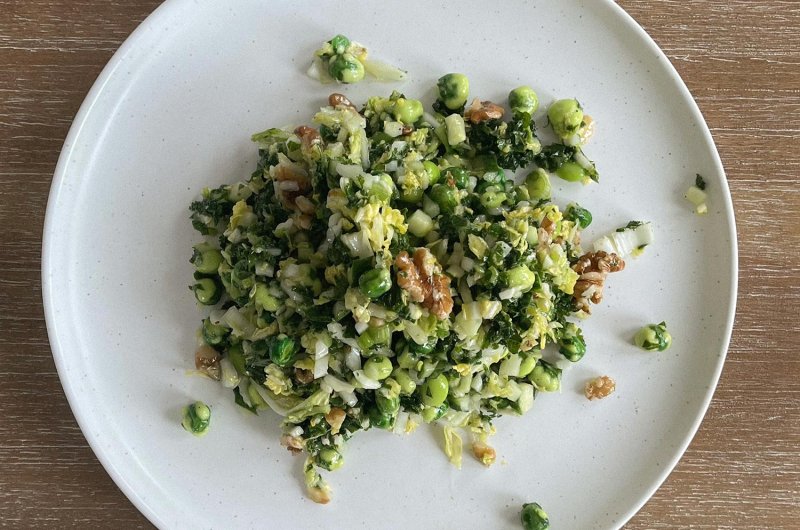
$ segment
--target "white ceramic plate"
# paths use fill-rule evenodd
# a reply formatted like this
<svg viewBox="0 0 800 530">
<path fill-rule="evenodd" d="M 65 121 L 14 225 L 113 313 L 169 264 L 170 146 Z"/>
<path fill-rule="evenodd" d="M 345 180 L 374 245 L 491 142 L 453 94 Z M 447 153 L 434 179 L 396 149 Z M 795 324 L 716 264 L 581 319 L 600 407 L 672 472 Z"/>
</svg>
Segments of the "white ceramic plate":
<svg viewBox="0 0 800 530">
<path fill-rule="evenodd" d="M 459 2 L 458 7 L 430 2 L 290 2 L 169 0 L 148 18 L 118 51 L 91 90 L 66 140 L 52 186 L 44 232 L 43 285 L 49 336 L 63 386 L 88 442 L 119 487 L 151 521 L 163 528 L 517 528 L 520 504 L 536 500 L 548 510 L 554 529 L 619 527 L 649 498 L 678 460 L 701 421 L 720 373 L 732 326 L 736 286 L 736 241 L 732 207 L 724 174 L 708 130 L 692 98 L 667 59 L 636 23 L 611 1 Z M 585 240 L 635 219 L 652 220 L 658 243 L 610 280 L 605 300 L 585 326 L 590 352 L 566 375 L 562 393 L 541 396 L 528 416 L 497 421 L 498 464 L 487 470 L 468 457 L 461 471 L 449 465 L 432 433 L 424 428 L 408 438 L 371 430 L 354 438 L 346 456 L 348 464 L 331 476 L 335 497 L 329 506 L 314 505 L 303 494 L 300 457 L 293 458 L 278 444 L 279 418 L 269 413 L 254 418 L 234 406 L 230 392 L 208 380 L 188 376 L 200 314 L 187 287 L 191 280 L 190 247 L 198 239 L 189 224 L 187 207 L 203 186 L 243 179 L 253 170 L 257 153 L 248 136 L 267 127 L 306 122 L 332 89 L 311 82 L 303 73 L 317 44 L 339 31 L 373 47 L 375 56 L 403 66 L 411 73 L 400 89 L 431 102 L 436 77 L 454 70 L 470 75 L 472 94 L 502 102 L 510 87 L 530 83 L 545 105 L 557 97 L 577 97 L 599 125 L 587 151 L 601 170 L 601 185 L 557 184 L 556 202 L 578 201 L 596 215 Z M 645 353 L 631 345 L 631 336 L 641 324 L 667 320 L 675 342 L 665 353 Z M 181 406 L 200 398 L 213 406 L 212 431 L 202 440 L 186 434 L 179 425 Z M 699 218 L 681 196 L 698 171 L 709 181 L 710 214 Z M 589 402 L 580 394 L 584 381 L 602 373 L 617 379 L 617 392 L 603 401 Z M 345 89 L 356 103 L 370 94 L 389 94 L 392 85 L 365 84 Z"/>
</svg>

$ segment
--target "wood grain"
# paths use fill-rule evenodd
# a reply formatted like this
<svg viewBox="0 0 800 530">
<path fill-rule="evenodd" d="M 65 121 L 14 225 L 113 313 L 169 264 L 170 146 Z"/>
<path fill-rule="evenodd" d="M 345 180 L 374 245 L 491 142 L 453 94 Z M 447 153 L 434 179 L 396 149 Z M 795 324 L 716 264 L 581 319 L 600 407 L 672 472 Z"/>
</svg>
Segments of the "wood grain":
<svg viewBox="0 0 800 530">
<path fill-rule="evenodd" d="M 741 272 L 736 327 L 722 378 L 703 425 L 677 468 L 643 509 L 625 527 L 629 529 L 716 528 L 800 529 L 800 361 L 795 314 L 800 306 L 800 289 L 796 280 L 800 271 L 800 195 L 797 184 L 800 171 L 800 2 L 793 0 L 620 0 L 620 4 L 654 37 L 683 77 L 709 123 L 727 172 L 736 210 Z M 0 418 L 0 525 L 15 527 L 150 527 L 149 523 L 116 488 L 88 447 L 68 407 L 52 361 L 42 312 L 39 270 L 42 224 L 51 178 L 63 139 L 84 96 L 108 59 L 139 22 L 159 4 L 153 0 L 0 0 L 0 224 L 6 228 L 0 238 Z"/>
</svg>

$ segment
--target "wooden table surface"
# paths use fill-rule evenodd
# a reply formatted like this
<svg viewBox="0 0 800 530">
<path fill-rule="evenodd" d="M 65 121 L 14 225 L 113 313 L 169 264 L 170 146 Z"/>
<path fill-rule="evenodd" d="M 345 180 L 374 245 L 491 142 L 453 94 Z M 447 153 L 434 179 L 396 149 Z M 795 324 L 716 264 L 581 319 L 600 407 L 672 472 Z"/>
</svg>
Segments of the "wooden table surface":
<svg viewBox="0 0 800 530">
<path fill-rule="evenodd" d="M 699 432 L 671 476 L 625 528 L 800 528 L 800 345 L 796 315 L 800 307 L 800 193 L 800 0 L 620 0 L 620 4 L 644 27 L 668 55 L 696 99 L 712 131 L 726 169 L 736 212 L 741 269 L 735 329 L 721 381 Z M 159 4 L 154 0 L 0 0 L 0 225 L 4 226 L 0 249 L 0 525 L 18 527 L 146 527 L 151 526 L 115 486 L 89 448 L 72 415 L 56 373 L 47 338 L 41 300 L 40 245 L 47 196 L 61 145 L 83 98 L 108 59 L 139 22 Z"/>
</svg>

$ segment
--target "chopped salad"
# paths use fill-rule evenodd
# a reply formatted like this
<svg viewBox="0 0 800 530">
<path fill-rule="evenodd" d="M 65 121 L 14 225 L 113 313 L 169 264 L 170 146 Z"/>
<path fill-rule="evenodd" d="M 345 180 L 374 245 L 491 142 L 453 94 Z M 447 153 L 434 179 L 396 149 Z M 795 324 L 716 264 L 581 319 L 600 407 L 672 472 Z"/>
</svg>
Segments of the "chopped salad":
<svg viewBox="0 0 800 530">
<path fill-rule="evenodd" d="M 247 180 L 208 189 L 190 206 L 192 224 L 206 239 L 194 247 L 195 297 L 211 310 L 201 325 L 196 367 L 232 390 L 237 403 L 255 413 L 268 408 L 283 416 L 281 443 L 294 453 L 306 454 L 305 479 L 311 499 L 325 504 L 331 497 L 322 473 L 342 466 L 346 441 L 360 431 L 376 428 L 408 433 L 424 422 L 443 428 L 446 454 L 459 467 L 465 442 L 475 457 L 488 467 L 497 457 L 489 442 L 494 419 L 504 414 L 521 415 L 529 411 L 538 393 L 559 391 L 563 365 L 580 361 L 587 349 L 576 317 L 588 316 L 591 304 L 600 302 L 605 275 L 624 269 L 624 258 L 613 251 L 629 243 L 622 232 L 600 249 L 581 250 L 581 230 L 591 223 L 591 213 L 574 203 L 561 208 L 551 201 L 550 180 L 553 176 L 586 183 L 599 181 L 598 170 L 583 152 L 594 126 L 576 99 L 558 100 L 549 107 L 546 120 L 557 141 L 545 145 L 537 135 L 538 96 L 528 86 L 512 90 L 507 107 L 477 98 L 468 104 L 468 79 L 460 74 L 447 74 L 438 81 L 438 98 L 428 111 L 421 102 L 394 91 L 389 97 L 372 97 L 359 107 L 342 94 L 333 94 L 308 124 L 292 129 L 268 129 L 252 136 L 260 154 L 257 168 Z"/>
</svg>

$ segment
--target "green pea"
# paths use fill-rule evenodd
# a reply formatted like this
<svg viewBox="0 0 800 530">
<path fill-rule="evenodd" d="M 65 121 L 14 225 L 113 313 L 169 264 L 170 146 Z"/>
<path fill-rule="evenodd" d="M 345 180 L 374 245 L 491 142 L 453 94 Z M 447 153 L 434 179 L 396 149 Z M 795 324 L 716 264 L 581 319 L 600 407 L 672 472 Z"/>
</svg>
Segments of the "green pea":
<svg viewBox="0 0 800 530">
<path fill-rule="evenodd" d="M 420 360 L 419 354 L 413 351 L 410 348 L 403 351 L 398 357 L 398 364 L 401 368 L 406 369 L 416 369 L 417 365 Z"/>
<path fill-rule="evenodd" d="M 227 353 L 229 359 L 239 374 L 246 374 L 246 365 L 242 345 L 240 344 L 233 344 L 228 348 Z"/>
<path fill-rule="evenodd" d="M 585 355 L 586 349 L 586 345 L 580 328 L 572 322 L 568 322 L 561 330 L 557 341 L 559 346 L 559 352 L 567 359 L 572 362 L 577 362 Z"/>
<path fill-rule="evenodd" d="M 469 92 L 469 83 L 468 79 L 465 75 L 458 73 L 450 73 L 440 77 L 437 83 L 439 98 L 449 110 L 458 110 L 466 104 Z"/>
<path fill-rule="evenodd" d="M 548 116 L 550 124 L 555 134 L 560 138 L 565 140 L 577 133 L 583 122 L 584 115 L 582 108 L 576 99 L 562 99 L 553 103 L 548 110 Z"/>
<path fill-rule="evenodd" d="M 351 54 L 347 53 L 339 54 L 332 57 L 329 62 L 328 67 L 329 74 L 335 79 L 343 83 L 355 83 L 360 81 L 365 77 L 365 72 L 363 64 Z"/>
<path fill-rule="evenodd" d="M 411 125 L 417 122 L 422 117 L 423 111 L 423 104 L 418 100 L 413 99 L 399 98 L 394 103 L 392 112 L 395 119 L 407 125 Z"/>
<path fill-rule="evenodd" d="M 593 220 L 591 212 L 577 204 L 573 203 L 569 205 L 564 213 L 564 218 L 568 220 L 576 222 L 581 228 L 587 228 Z"/>
<path fill-rule="evenodd" d="M 530 381 L 536 389 L 545 392 L 553 392 L 559 390 L 560 386 L 561 371 L 562 370 L 540 359 L 529 376 Z"/>
<path fill-rule="evenodd" d="M 272 362 L 277 365 L 284 367 L 289 365 L 293 361 L 297 346 L 294 340 L 285 336 L 279 336 L 272 341 L 269 350 L 269 355 Z"/>
<path fill-rule="evenodd" d="M 509 94 L 509 105 L 513 113 L 526 113 L 532 115 L 535 113 L 539 106 L 539 100 L 537 95 L 533 89 L 528 86 L 521 86 L 512 90 Z"/>
<path fill-rule="evenodd" d="M 256 306 L 266 311 L 274 313 L 280 308 L 280 301 L 269 292 L 268 286 L 262 283 L 257 283 L 253 300 Z"/>
<path fill-rule="evenodd" d="M 513 204 L 517 204 L 522 201 L 530 201 L 531 197 L 527 189 L 524 185 L 519 185 L 514 187 L 511 193 L 511 197 Z"/>
<path fill-rule="evenodd" d="M 377 405 L 372 405 L 367 408 L 367 415 L 372 426 L 383 429 L 390 429 L 393 427 L 395 416 L 383 413 L 378 407 Z"/>
<path fill-rule="evenodd" d="M 588 175 L 585 169 L 575 162 L 567 161 L 562 164 L 555 172 L 557 176 L 567 181 L 575 182 L 584 180 Z"/>
<path fill-rule="evenodd" d="M 415 204 L 420 202 L 423 196 L 423 192 L 424 190 L 420 187 L 416 187 L 412 188 L 406 189 L 401 189 L 400 194 L 400 200 L 407 203 Z"/>
<path fill-rule="evenodd" d="M 428 175 L 429 179 L 429 187 L 439 182 L 441 176 L 441 172 L 437 164 L 431 161 L 427 160 L 422 163 Z"/>
<path fill-rule="evenodd" d="M 526 265 L 519 265 L 510 269 L 506 273 L 506 283 L 509 288 L 517 288 L 524 292 L 530 290 L 536 281 L 536 274 L 530 270 Z"/>
<path fill-rule="evenodd" d="M 343 35 L 338 34 L 329 41 L 330 44 L 335 54 L 343 54 L 351 42 L 349 38 Z"/>
<path fill-rule="evenodd" d="M 389 269 L 374 269 L 367 272 L 360 277 L 358 281 L 360 291 L 365 295 L 373 299 L 377 298 L 389 291 L 392 285 L 391 275 Z"/>
<path fill-rule="evenodd" d="M 440 208 L 444 213 L 453 213 L 456 207 L 459 203 L 459 199 L 456 188 L 445 184 L 436 184 L 431 190 L 430 197 Z"/>
<path fill-rule="evenodd" d="M 502 205 L 505 200 L 507 199 L 507 195 L 503 192 L 498 191 L 494 190 L 488 190 L 481 194 L 480 199 L 481 204 L 484 208 L 489 209 L 497 208 Z"/>
<path fill-rule="evenodd" d="M 392 376 L 400 387 L 400 395 L 411 395 L 415 391 L 417 386 L 415 382 L 411 379 L 407 371 L 401 368 L 398 368 L 393 371 Z"/>
<path fill-rule="evenodd" d="M 422 402 L 427 406 L 437 407 L 444 403 L 449 391 L 449 384 L 445 374 L 440 374 L 435 377 L 429 378 L 423 385 L 421 390 L 422 394 Z"/>
<path fill-rule="evenodd" d="M 538 503 L 527 503 L 522 505 L 521 520 L 525 530 L 549 530 L 549 520 L 547 515 Z"/>
<path fill-rule="evenodd" d="M 536 365 L 538 358 L 536 355 L 528 355 L 524 356 L 521 362 L 519 370 L 518 377 L 523 378 L 528 376 L 532 372 Z"/>
<path fill-rule="evenodd" d="M 231 330 L 227 327 L 219 324 L 215 324 L 211 322 L 210 318 L 203 319 L 202 330 L 203 340 L 208 344 L 214 346 L 221 344 L 230 333 Z"/>
<path fill-rule="evenodd" d="M 185 430 L 197 436 L 202 436 L 207 432 L 210 424 L 210 420 L 211 412 L 209 407 L 201 401 L 197 401 L 183 408 L 183 418 L 181 424 Z"/>
<path fill-rule="evenodd" d="M 399 398 L 396 396 L 386 395 L 382 393 L 378 393 L 376 397 L 376 404 L 378 408 L 383 414 L 393 416 L 398 413 L 400 405 Z"/>
<path fill-rule="evenodd" d="M 198 302 L 204 305 L 214 305 L 220 300 L 222 293 L 222 289 L 218 282 L 210 278 L 202 278 L 189 288 L 193 291 Z"/>
<path fill-rule="evenodd" d="M 199 244 L 194 247 L 193 255 L 190 262 L 193 263 L 197 271 L 204 274 L 216 273 L 220 264 L 222 263 L 223 259 L 221 252 L 207 244 Z"/>
<path fill-rule="evenodd" d="M 357 341 L 362 350 L 368 350 L 377 345 L 388 345 L 391 341 L 392 330 L 389 326 L 383 325 L 385 326 L 377 326 L 368 328 L 358 337 Z"/>
<path fill-rule="evenodd" d="M 364 374 L 371 379 L 378 380 L 383 380 L 387 378 L 391 375 L 393 368 L 391 360 L 387 357 L 383 356 L 375 356 L 368 358 L 363 367 Z"/>
<path fill-rule="evenodd" d="M 321 467 L 329 471 L 337 469 L 343 465 L 344 461 L 343 457 L 339 451 L 333 448 L 326 448 L 321 450 L 317 456 L 317 464 Z"/>
<path fill-rule="evenodd" d="M 672 338 L 669 332 L 667 331 L 665 321 L 658 324 L 651 324 L 640 329 L 634 337 L 634 341 L 637 346 L 648 351 L 663 351 L 670 347 Z"/>
<path fill-rule="evenodd" d="M 456 167 L 448 167 L 443 172 L 443 176 L 446 182 L 450 181 L 452 178 L 452 184 L 459 189 L 465 189 L 469 182 L 469 173 L 464 169 Z"/>
<path fill-rule="evenodd" d="M 546 171 L 540 168 L 530 173 L 526 178 L 525 182 L 525 186 L 528 192 L 530 199 L 537 201 L 551 198 L 551 185 L 549 177 Z"/>
<path fill-rule="evenodd" d="M 431 423 L 441 418 L 449 409 L 449 405 L 447 403 L 443 403 L 438 406 L 426 406 L 422 409 L 421 413 L 423 420 L 427 423 Z"/>
</svg>

